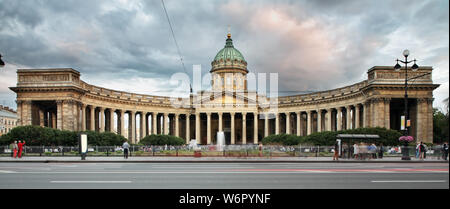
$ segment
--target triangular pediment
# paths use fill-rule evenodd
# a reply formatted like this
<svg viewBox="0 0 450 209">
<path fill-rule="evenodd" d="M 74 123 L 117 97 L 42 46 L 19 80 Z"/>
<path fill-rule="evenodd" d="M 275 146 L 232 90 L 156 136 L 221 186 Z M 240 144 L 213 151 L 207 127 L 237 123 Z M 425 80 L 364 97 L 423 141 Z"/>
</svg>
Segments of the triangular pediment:
<svg viewBox="0 0 450 209">
<path fill-rule="evenodd" d="M 222 104 L 226 105 L 239 104 L 256 104 L 256 99 L 257 97 L 256 92 L 239 92 L 223 91 L 221 92 L 202 92 L 201 96 L 202 97 L 197 99 L 198 103 L 196 104 L 205 104 L 203 105 L 212 104 Z"/>
</svg>

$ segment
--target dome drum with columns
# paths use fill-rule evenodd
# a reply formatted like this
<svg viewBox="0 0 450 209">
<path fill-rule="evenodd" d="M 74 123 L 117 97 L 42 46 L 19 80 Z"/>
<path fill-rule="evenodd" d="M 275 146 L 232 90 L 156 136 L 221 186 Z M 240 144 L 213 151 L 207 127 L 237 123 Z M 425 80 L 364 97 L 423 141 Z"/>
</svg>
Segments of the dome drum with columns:
<svg viewBox="0 0 450 209">
<path fill-rule="evenodd" d="M 228 34 L 227 37 L 225 47 L 218 52 L 214 59 L 211 63 L 212 67 L 210 72 L 212 79 L 212 91 L 231 90 L 246 90 L 246 75 L 248 72 L 247 67 L 247 63 L 244 58 L 240 51 L 233 47 L 233 42 L 231 38 L 231 34 Z"/>
<path fill-rule="evenodd" d="M 89 84 L 81 80 L 79 72 L 70 68 L 48 69 L 17 69 L 17 85 L 9 88 L 17 93 L 17 112 L 19 125 L 37 125 L 65 130 L 82 131 L 90 130 L 101 132 L 107 131 L 121 134 L 133 143 L 138 143 L 140 139 L 151 134 L 167 134 L 182 137 L 187 143 L 192 139 L 196 139 L 199 144 L 214 144 L 216 140 L 216 132 L 224 131 L 227 144 L 258 144 L 265 136 L 283 133 L 303 136 L 322 131 L 335 131 L 365 127 L 382 127 L 399 130 L 401 113 L 403 113 L 404 83 L 404 70 L 394 71 L 393 66 L 375 66 L 367 71 L 367 79 L 349 86 L 307 94 L 277 97 L 278 107 L 274 110 L 267 108 L 269 102 L 265 96 L 247 91 L 246 78 L 248 72 L 247 63 L 243 56 L 234 46 L 230 34 L 228 34 L 225 47 L 218 52 L 211 64 L 212 90 L 199 92 L 187 98 L 175 98 L 141 94 L 112 90 Z M 433 142 L 433 91 L 440 85 L 432 83 L 432 67 L 421 67 L 415 72 L 407 73 L 412 77 L 430 73 L 418 79 L 408 87 L 409 106 L 411 122 L 410 133 L 418 141 Z M 174 100 L 183 102 L 178 106 L 172 105 Z"/>
</svg>

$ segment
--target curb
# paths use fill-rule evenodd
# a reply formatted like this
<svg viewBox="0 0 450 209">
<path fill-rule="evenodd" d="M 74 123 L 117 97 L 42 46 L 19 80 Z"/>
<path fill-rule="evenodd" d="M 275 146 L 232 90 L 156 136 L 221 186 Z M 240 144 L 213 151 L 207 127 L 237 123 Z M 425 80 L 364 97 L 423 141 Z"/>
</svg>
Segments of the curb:
<svg viewBox="0 0 450 209">
<path fill-rule="evenodd" d="M 113 161 L 86 160 L 35 160 L 29 161 L 26 160 L 22 161 L 0 161 L 0 163 L 448 163 L 448 161 L 300 161 L 272 160 L 229 160 L 225 161 L 221 160 L 174 160 L 168 161 L 160 160 L 156 161 L 148 160 L 141 160 L 137 161 L 133 160 Z"/>
</svg>

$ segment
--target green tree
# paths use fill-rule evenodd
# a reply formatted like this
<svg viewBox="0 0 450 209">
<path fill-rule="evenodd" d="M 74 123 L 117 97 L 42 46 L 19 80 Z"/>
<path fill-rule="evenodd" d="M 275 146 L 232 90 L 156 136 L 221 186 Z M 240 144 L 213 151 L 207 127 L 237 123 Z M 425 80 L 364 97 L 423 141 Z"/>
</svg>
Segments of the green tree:
<svg viewBox="0 0 450 209">
<path fill-rule="evenodd" d="M 433 143 L 439 143 L 448 142 L 449 136 L 449 117 L 448 113 L 446 114 L 442 113 L 442 112 L 435 108 L 433 108 Z"/>
</svg>

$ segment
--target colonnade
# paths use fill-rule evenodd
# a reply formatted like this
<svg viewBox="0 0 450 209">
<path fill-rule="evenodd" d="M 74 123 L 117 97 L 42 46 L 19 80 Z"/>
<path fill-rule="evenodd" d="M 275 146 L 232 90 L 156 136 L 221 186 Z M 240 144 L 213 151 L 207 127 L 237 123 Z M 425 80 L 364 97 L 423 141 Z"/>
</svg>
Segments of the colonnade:
<svg viewBox="0 0 450 209">
<path fill-rule="evenodd" d="M 181 137 L 188 143 L 192 139 L 196 139 L 198 144 L 215 144 L 217 131 L 223 131 L 226 136 L 226 144 L 258 144 L 262 138 L 274 134 L 294 134 L 298 136 L 304 136 L 323 131 L 336 131 L 366 127 L 381 127 L 398 129 L 397 125 L 400 111 L 395 109 L 391 111 L 391 99 L 383 98 L 367 100 L 362 103 L 341 106 L 303 110 L 287 110 L 279 107 L 277 112 L 240 112 L 204 111 L 192 112 L 187 109 L 160 110 L 152 112 L 113 108 L 87 104 L 72 100 L 63 100 L 53 101 L 53 106 L 46 103 L 23 101 L 18 101 L 19 125 L 40 125 L 65 130 L 84 131 L 88 130 L 102 132 L 114 132 L 122 135 L 133 143 L 137 143 L 143 138 L 151 134 L 163 134 Z M 427 131 L 416 124 L 433 124 L 429 117 L 432 113 L 432 100 L 422 99 L 412 103 L 412 130 L 417 130 L 417 136 L 424 138 L 431 134 Z M 393 108 L 398 108 L 402 105 L 394 104 Z M 402 103 L 397 98 L 394 103 Z"/>
<path fill-rule="evenodd" d="M 191 113 L 169 112 L 152 112 L 110 108 L 91 105 L 80 104 L 79 105 L 79 111 L 73 111 L 78 115 L 74 117 L 74 123 L 77 124 L 74 129 L 82 131 L 88 130 L 102 132 L 106 131 L 113 132 L 120 134 L 129 139 L 132 143 L 136 143 L 141 139 L 150 134 L 163 134 L 177 136 L 185 139 L 187 144 L 192 139 L 196 139 L 198 144 L 208 144 L 215 143 L 215 134 L 219 131 L 224 131 L 229 133 L 229 144 L 245 144 L 249 143 L 258 144 L 261 139 L 269 135 L 283 133 L 304 136 L 317 132 L 326 131 L 336 131 L 363 127 L 367 127 L 369 123 L 368 116 L 370 114 L 365 114 L 367 107 L 363 104 L 350 105 L 341 107 L 300 111 L 257 112 L 203 112 Z M 128 126 L 126 129 L 125 116 L 126 114 Z M 226 126 L 224 120 L 224 115 L 226 115 Z M 63 126 L 57 125 L 58 128 Z"/>
</svg>

